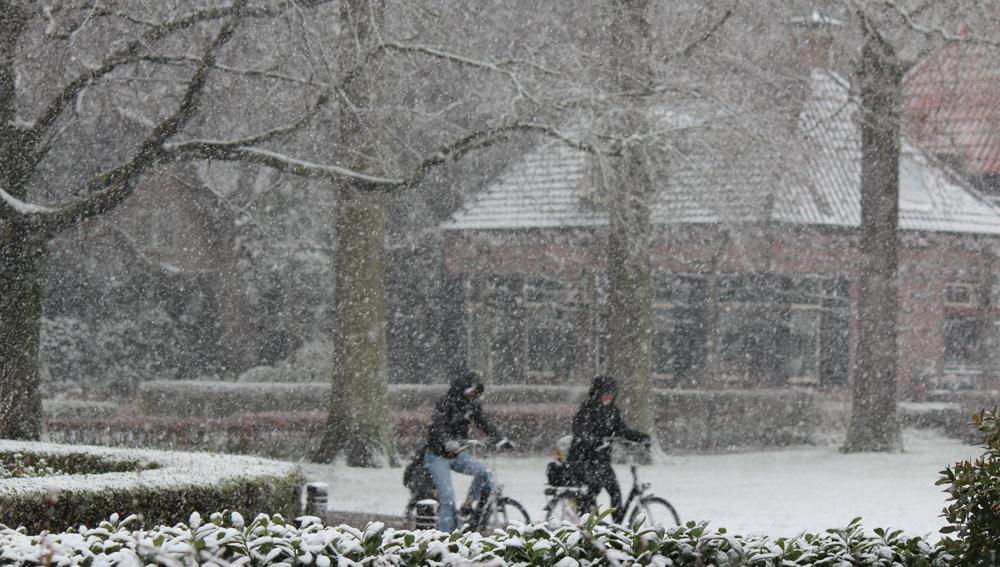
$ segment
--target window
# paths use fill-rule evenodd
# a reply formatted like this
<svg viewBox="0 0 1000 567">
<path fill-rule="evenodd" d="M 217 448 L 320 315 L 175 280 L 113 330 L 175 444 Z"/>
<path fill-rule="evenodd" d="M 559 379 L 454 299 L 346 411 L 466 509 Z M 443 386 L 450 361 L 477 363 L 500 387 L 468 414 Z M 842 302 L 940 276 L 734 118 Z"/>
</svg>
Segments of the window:
<svg viewBox="0 0 1000 567">
<path fill-rule="evenodd" d="M 947 315 L 944 322 L 944 363 L 946 368 L 978 368 L 981 364 L 981 343 L 983 322 L 979 316 L 959 315 Z"/>
<path fill-rule="evenodd" d="M 175 244 L 175 214 L 169 210 L 150 211 L 146 210 L 135 214 L 135 237 L 137 244 L 146 248 L 157 248 L 166 251 L 172 250 Z"/>
<path fill-rule="evenodd" d="M 673 382 L 683 381 L 689 383 L 695 381 L 705 355 L 704 296 L 706 281 L 704 277 L 693 275 L 663 275 L 654 276 L 653 289 L 654 298 L 651 318 L 652 370 L 657 379 Z"/>
<path fill-rule="evenodd" d="M 945 287 L 945 303 L 948 305 L 955 305 L 968 306 L 975 304 L 975 294 L 971 285 L 961 284 L 950 284 Z"/>
<path fill-rule="evenodd" d="M 137 243 L 144 246 L 152 244 L 152 237 L 153 233 L 152 229 L 153 215 L 147 211 L 142 211 L 135 216 L 135 238 Z"/>
<path fill-rule="evenodd" d="M 802 384 L 819 384 L 820 316 L 821 312 L 818 308 L 810 306 L 793 306 L 788 315 L 782 339 L 776 346 L 783 376 L 791 383 Z"/>
<path fill-rule="evenodd" d="M 163 210 L 158 214 L 156 236 L 156 245 L 165 250 L 172 250 L 175 243 L 175 216 L 172 211 Z"/>
<path fill-rule="evenodd" d="M 671 313 L 669 306 L 654 306 L 651 323 L 652 331 L 652 365 L 653 373 L 671 378 L 677 377 L 675 371 L 677 350 L 675 346 L 676 327 L 674 318 Z"/>
<path fill-rule="evenodd" d="M 567 302 L 566 293 L 561 282 L 545 278 L 532 278 L 525 282 L 525 331 L 526 369 L 528 378 L 534 381 L 548 381 L 563 382 L 569 379 L 574 369 L 576 345 L 578 341 L 578 322 L 580 310 L 574 305 Z"/>
<path fill-rule="evenodd" d="M 602 167 L 599 160 L 594 155 L 587 153 L 584 158 L 585 162 L 584 167 L 584 173 L 581 180 L 580 193 L 583 204 L 590 207 L 600 207 L 604 201 L 604 184 Z"/>
</svg>

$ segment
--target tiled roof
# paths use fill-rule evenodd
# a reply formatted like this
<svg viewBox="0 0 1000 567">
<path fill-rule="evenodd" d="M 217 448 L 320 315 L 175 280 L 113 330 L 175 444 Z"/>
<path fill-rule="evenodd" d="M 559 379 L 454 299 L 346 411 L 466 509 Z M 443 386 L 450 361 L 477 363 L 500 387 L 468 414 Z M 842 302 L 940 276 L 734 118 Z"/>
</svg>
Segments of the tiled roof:
<svg viewBox="0 0 1000 567">
<path fill-rule="evenodd" d="M 971 43 L 951 43 L 940 48 L 926 57 L 908 73 L 904 81 L 905 94 L 904 123 L 907 133 L 929 152 L 957 154 L 968 171 L 978 173 L 1000 173 L 1000 49 Z"/>
<path fill-rule="evenodd" d="M 734 133 L 735 123 L 713 119 L 694 131 L 685 140 L 679 156 L 671 156 L 655 188 L 651 218 L 656 224 L 772 221 L 807 225 L 856 226 L 860 225 L 860 133 L 856 126 L 857 105 L 842 78 L 818 69 L 811 76 L 812 91 L 800 113 L 796 133 L 788 137 L 796 149 L 785 150 L 765 136 L 754 144 Z M 583 197 L 589 156 L 558 142 L 550 142 L 516 160 L 498 180 L 461 208 L 443 228 L 455 230 L 590 226 L 608 224 L 607 208 Z M 900 225 L 902 229 L 956 232 L 1000 233 L 1000 210 L 904 140 L 900 180 Z"/>
</svg>

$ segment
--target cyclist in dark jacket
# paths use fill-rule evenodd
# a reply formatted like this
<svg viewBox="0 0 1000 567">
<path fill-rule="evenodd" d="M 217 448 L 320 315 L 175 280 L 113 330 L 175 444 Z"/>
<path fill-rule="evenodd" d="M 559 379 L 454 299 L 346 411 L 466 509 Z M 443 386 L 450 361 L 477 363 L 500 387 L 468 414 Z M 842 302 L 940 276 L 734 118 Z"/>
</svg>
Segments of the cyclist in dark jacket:
<svg viewBox="0 0 1000 567">
<path fill-rule="evenodd" d="M 619 410 L 614 403 L 617 392 L 617 383 L 610 376 L 600 375 L 593 380 L 588 396 L 574 417 L 572 428 L 573 439 L 567 459 L 567 469 L 573 478 L 588 488 L 586 498 L 579 503 L 580 511 L 587 511 L 592 508 L 600 491 L 607 490 L 612 506 L 616 510 L 614 519 L 619 522 L 624 512 L 621 508 L 621 494 L 615 473 L 611 466 L 611 454 L 610 439 L 621 438 L 639 443 L 649 443 L 649 435 L 626 426 Z"/>
<path fill-rule="evenodd" d="M 437 402 L 432 416 L 424 462 L 434 481 L 440 507 L 438 518 L 438 530 L 447 531 L 454 529 L 455 498 L 451 478 L 451 471 L 472 475 L 473 479 L 463 510 L 471 509 L 472 504 L 494 489 L 486 467 L 463 450 L 465 441 L 469 438 L 470 425 L 474 424 L 485 433 L 498 448 L 511 447 L 511 442 L 502 436 L 484 412 L 478 399 L 485 387 L 476 372 L 466 369 L 458 371 L 445 395 Z"/>
</svg>

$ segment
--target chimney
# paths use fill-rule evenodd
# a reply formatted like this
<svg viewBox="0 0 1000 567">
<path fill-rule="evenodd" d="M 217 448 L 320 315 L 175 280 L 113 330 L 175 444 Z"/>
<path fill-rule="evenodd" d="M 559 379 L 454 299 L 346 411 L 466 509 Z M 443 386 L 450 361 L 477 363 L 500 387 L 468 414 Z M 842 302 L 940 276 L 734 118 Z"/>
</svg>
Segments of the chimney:
<svg viewBox="0 0 1000 567">
<path fill-rule="evenodd" d="M 809 69 L 819 68 L 824 69 L 830 68 L 832 63 L 832 29 L 844 25 L 841 21 L 824 15 L 814 8 L 808 16 L 791 18 L 790 22 L 794 27 L 799 29 L 797 46 L 802 63 Z"/>
</svg>

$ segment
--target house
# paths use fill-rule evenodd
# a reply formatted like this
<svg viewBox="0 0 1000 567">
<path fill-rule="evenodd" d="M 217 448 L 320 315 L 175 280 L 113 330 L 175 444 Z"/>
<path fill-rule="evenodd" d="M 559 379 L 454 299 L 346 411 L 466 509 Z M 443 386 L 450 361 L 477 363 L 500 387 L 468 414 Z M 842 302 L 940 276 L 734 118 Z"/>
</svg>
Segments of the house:
<svg viewBox="0 0 1000 567">
<path fill-rule="evenodd" d="M 905 110 L 907 134 L 925 150 L 951 165 L 992 200 L 1000 199 L 1000 67 L 996 63 L 1000 58 L 1000 48 L 969 42 L 950 42 L 929 53 L 906 77 L 904 84 L 907 93 Z"/>
<path fill-rule="evenodd" d="M 669 100 L 651 112 L 652 119 L 695 124 L 655 183 L 652 207 L 652 360 L 654 379 L 658 385 L 709 388 L 800 385 L 841 391 L 852 381 L 857 331 L 858 257 L 861 159 L 857 104 L 846 81 L 832 70 L 815 66 L 808 73 L 808 93 L 784 130 L 755 131 L 737 117 L 712 115 L 713 109 Z M 599 159 L 553 141 L 514 161 L 503 175 L 458 210 L 442 227 L 446 244 L 444 269 L 461 283 L 464 316 L 460 346 L 469 362 L 498 382 L 583 382 L 602 369 L 606 313 L 606 245 L 609 204 L 601 189 Z M 926 152 L 908 132 L 903 141 L 900 170 L 899 363 L 901 389 L 905 394 L 933 386 L 973 386 L 991 378 L 992 354 L 984 351 L 986 330 L 992 333 L 995 251 L 1000 242 L 1000 208 L 940 158 L 940 151 Z"/>
</svg>

